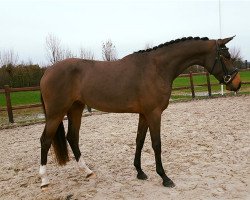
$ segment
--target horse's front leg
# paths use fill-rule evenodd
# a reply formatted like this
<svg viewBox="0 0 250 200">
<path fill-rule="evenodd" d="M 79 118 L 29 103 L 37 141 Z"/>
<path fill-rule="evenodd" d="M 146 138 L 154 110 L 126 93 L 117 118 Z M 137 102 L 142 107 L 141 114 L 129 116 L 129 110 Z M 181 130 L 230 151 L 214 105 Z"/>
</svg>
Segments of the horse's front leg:
<svg viewBox="0 0 250 200">
<path fill-rule="evenodd" d="M 155 111 L 146 116 L 147 121 L 149 126 L 151 139 L 152 143 L 152 147 L 154 151 L 155 154 L 156 168 L 157 173 L 160 175 L 163 180 L 163 185 L 166 187 L 174 187 L 175 185 L 171 179 L 167 177 L 167 176 L 162 165 L 161 156 L 161 143 L 160 132 L 161 120 L 161 116 L 162 112 L 160 111 Z"/>
<path fill-rule="evenodd" d="M 147 122 L 144 116 L 145 115 L 140 114 L 139 117 L 138 129 L 137 133 L 136 142 L 136 149 L 134 161 L 134 165 L 136 169 L 138 174 L 137 173 L 137 178 L 142 180 L 146 180 L 147 179 L 147 175 L 145 174 L 141 168 L 141 151 L 143 147 L 146 135 L 148 128 Z"/>
</svg>

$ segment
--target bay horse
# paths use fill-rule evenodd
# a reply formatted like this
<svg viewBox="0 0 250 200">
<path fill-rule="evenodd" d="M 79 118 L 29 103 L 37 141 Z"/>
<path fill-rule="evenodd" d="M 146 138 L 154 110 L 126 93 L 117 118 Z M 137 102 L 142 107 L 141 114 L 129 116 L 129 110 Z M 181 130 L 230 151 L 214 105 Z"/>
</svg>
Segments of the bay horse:
<svg viewBox="0 0 250 200">
<path fill-rule="evenodd" d="M 156 171 L 163 180 L 163 185 L 167 187 L 174 187 L 174 183 L 166 174 L 162 165 L 161 156 L 161 140 L 160 136 L 161 118 L 162 113 L 168 106 L 174 79 L 190 66 L 195 65 L 203 66 L 221 82 L 225 84 L 227 89 L 233 91 L 239 90 L 241 83 L 240 77 L 238 71 L 234 66 L 227 47 L 224 45 L 234 38 L 232 37 L 223 39 L 213 40 L 207 38 L 189 37 L 171 41 L 147 50 L 142 50 L 131 54 L 117 61 L 96 61 L 73 58 L 64 60 L 56 63 L 47 69 L 40 83 L 42 102 L 44 109 L 46 120 L 45 128 L 40 139 L 41 145 L 41 163 L 39 172 L 42 181 L 41 188 L 45 188 L 50 184 L 46 170 L 48 152 L 52 144 L 59 165 L 65 165 L 68 160 L 67 140 L 80 169 L 84 171 L 88 177 L 95 176 L 94 172 L 87 167 L 79 148 L 79 132 L 83 109 L 87 105 L 100 111 L 122 113 L 139 113 L 139 120 L 136 141 L 136 148 L 134 160 L 134 165 L 137 171 L 137 178 L 145 180 L 147 176 L 142 169 L 141 164 L 141 153 L 148 128 L 149 129 L 156 162 Z M 67 115 L 68 121 L 68 132 L 66 136 L 64 129 L 63 120 L 65 115 Z"/>
</svg>

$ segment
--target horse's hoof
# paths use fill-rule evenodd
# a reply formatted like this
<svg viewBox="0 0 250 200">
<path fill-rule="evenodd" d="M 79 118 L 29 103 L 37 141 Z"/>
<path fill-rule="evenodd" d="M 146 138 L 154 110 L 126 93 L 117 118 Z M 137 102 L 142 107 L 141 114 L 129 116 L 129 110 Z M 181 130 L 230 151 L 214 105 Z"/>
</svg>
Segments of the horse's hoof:
<svg viewBox="0 0 250 200">
<path fill-rule="evenodd" d="M 93 172 L 89 174 L 85 177 L 88 179 L 96 178 L 96 174 Z"/>
<path fill-rule="evenodd" d="M 145 180 L 148 179 L 147 175 L 143 172 L 137 174 L 137 178 L 141 180 Z"/>
<path fill-rule="evenodd" d="M 172 188 L 175 187 L 175 186 L 174 182 L 170 179 L 163 181 L 163 186 Z"/>
<path fill-rule="evenodd" d="M 47 184 L 42 186 L 41 187 L 42 192 L 43 191 L 47 191 L 48 189 L 49 184 Z"/>
</svg>

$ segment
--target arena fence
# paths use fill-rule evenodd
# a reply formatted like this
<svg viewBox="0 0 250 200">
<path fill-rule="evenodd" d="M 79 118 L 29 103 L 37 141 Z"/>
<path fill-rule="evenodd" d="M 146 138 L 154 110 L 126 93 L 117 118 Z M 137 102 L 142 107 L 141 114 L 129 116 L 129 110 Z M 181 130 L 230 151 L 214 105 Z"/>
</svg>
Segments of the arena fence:
<svg viewBox="0 0 250 200">
<path fill-rule="evenodd" d="M 211 83 L 210 78 L 209 72 L 195 73 L 190 72 L 189 74 L 183 74 L 178 77 L 188 77 L 189 79 L 189 85 L 181 87 L 174 87 L 173 90 L 190 90 L 192 98 L 196 98 L 195 87 L 200 86 L 207 87 L 208 95 L 210 98 L 212 95 L 212 91 L 211 87 L 216 85 L 220 85 L 217 83 Z M 14 121 L 13 110 L 26 109 L 30 108 L 41 107 L 41 103 L 37 104 L 22 105 L 16 106 L 13 107 L 11 101 L 11 96 L 10 94 L 14 92 L 33 91 L 40 91 L 40 87 L 39 86 L 35 87 L 12 88 L 5 84 L 4 89 L 0 89 L 0 95 L 1 93 L 5 94 L 6 103 L 6 107 L 0 108 L 0 112 L 5 111 L 7 111 L 8 117 L 10 123 L 14 123 Z M 201 75 L 206 76 L 206 83 L 202 84 L 194 84 L 193 77 L 195 76 L 199 76 Z M 250 82 L 242 82 L 242 84 L 250 84 Z"/>
</svg>

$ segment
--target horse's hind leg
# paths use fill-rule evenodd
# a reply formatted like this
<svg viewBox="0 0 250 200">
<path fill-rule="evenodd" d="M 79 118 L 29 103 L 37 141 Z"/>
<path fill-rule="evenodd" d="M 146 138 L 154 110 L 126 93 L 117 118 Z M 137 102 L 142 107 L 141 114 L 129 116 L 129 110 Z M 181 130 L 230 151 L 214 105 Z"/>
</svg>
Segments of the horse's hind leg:
<svg viewBox="0 0 250 200">
<path fill-rule="evenodd" d="M 68 118 L 68 128 L 67 139 L 70 145 L 76 160 L 78 164 L 80 170 L 85 171 L 87 174 L 87 178 L 95 174 L 88 168 L 81 155 L 81 153 L 79 147 L 79 131 L 81 123 L 82 111 L 83 113 L 84 106 L 82 103 L 76 102 L 71 106 L 67 114 Z"/>
<path fill-rule="evenodd" d="M 60 125 L 64 126 L 63 125 L 59 123 L 63 120 L 61 119 L 46 120 L 46 125 L 44 129 L 43 133 L 40 139 L 41 145 L 41 163 L 39 173 L 42 179 L 41 188 L 44 188 L 49 185 L 49 181 L 46 170 L 47 160 L 48 152 L 50 148 L 54 137 Z"/>
<path fill-rule="evenodd" d="M 41 160 L 39 172 L 41 179 L 42 183 L 41 184 L 41 188 L 45 187 L 49 185 L 49 180 L 47 174 L 46 166 L 47 162 L 47 157 L 49 149 L 51 146 L 52 140 L 46 137 L 46 127 L 45 127 L 42 135 L 40 139 L 41 147 Z"/>
</svg>

